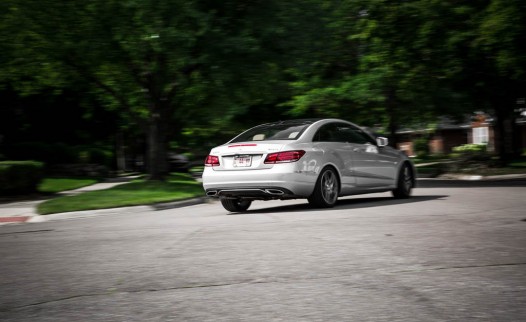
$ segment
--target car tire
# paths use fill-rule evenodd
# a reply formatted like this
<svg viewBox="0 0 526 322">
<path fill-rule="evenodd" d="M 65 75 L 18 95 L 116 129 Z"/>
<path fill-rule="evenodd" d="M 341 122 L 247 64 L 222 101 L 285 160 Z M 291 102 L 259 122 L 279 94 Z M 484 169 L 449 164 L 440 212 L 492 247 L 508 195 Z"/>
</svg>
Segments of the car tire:
<svg viewBox="0 0 526 322">
<path fill-rule="evenodd" d="M 252 201 L 248 200 L 236 199 L 221 199 L 222 204 L 225 209 L 231 212 L 243 212 L 247 210 L 250 206 L 252 202 Z"/>
<path fill-rule="evenodd" d="M 317 180 L 314 190 L 313 194 L 307 199 L 312 206 L 322 208 L 328 208 L 333 207 L 336 203 L 338 199 L 339 193 L 339 181 L 338 176 L 335 170 L 330 167 L 326 167 L 320 174 Z"/>
<path fill-rule="evenodd" d="M 404 164 L 401 169 L 398 176 L 397 183 L 397 188 L 392 191 L 393 196 L 398 199 L 403 199 L 411 197 L 411 192 L 414 185 L 413 173 L 410 167 L 406 164 Z"/>
</svg>

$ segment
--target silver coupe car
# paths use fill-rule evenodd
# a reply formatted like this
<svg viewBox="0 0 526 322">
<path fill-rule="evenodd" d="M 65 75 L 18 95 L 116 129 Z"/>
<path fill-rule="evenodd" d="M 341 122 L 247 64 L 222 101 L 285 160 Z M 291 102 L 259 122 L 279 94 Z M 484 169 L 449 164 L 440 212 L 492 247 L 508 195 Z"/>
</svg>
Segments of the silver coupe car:
<svg viewBox="0 0 526 322">
<path fill-rule="evenodd" d="M 366 193 L 392 191 L 395 198 L 408 198 L 415 183 L 415 168 L 405 153 L 387 146 L 387 139 L 381 137 L 375 138 L 362 128 L 348 121 L 337 119 L 305 119 L 283 121 L 259 125 L 240 134 L 228 142 L 212 149 L 205 161 L 205 167 L 203 175 L 203 186 L 207 196 L 220 199 L 224 208 L 231 212 L 245 212 L 254 200 L 289 199 L 306 198 L 310 204 L 316 207 L 333 207 L 337 201 L 338 197 Z"/>
</svg>

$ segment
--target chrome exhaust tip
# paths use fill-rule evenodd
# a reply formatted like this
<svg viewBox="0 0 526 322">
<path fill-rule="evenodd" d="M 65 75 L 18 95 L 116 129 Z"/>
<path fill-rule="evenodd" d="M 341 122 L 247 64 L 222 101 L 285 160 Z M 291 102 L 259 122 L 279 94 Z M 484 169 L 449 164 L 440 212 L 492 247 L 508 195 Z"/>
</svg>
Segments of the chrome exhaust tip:
<svg viewBox="0 0 526 322">
<path fill-rule="evenodd" d="M 284 195 L 285 193 L 283 191 L 276 189 L 264 189 L 265 193 L 273 195 Z"/>
<path fill-rule="evenodd" d="M 212 191 L 207 191 L 206 194 L 207 196 L 212 197 L 217 196 L 218 192 L 219 191 L 214 190 Z"/>
</svg>

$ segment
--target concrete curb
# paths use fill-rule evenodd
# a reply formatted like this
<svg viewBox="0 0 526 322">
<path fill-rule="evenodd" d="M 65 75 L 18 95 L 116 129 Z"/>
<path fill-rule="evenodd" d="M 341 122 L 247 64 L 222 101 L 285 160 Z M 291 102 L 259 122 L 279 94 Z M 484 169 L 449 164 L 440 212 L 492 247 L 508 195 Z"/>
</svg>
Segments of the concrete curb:
<svg viewBox="0 0 526 322">
<path fill-rule="evenodd" d="M 190 206 L 200 204 L 206 203 L 210 201 L 210 198 L 206 197 L 198 197 L 200 198 L 196 198 L 185 200 L 172 202 L 155 204 L 149 206 L 155 210 L 161 210 L 172 209 Z"/>
<path fill-rule="evenodd" d="M 38 223 L 57 220 L 70 219 L 77 219 L 94 217 L 127 213 L 137 213 L 154 210 L 158 211 L 162 210 L 173 209 L 201 204 L 209 202 L 209 198 L 203 197 L 186 200 L 155 204 L 113 208 L 93 210 L 89 210 L 69 212 L 59 213 L 44 215 L 39 215 L 19 217 L 8 217 L 14 219 L 10 221 L 3 221 L 2 224 L 13 223 Z"/>
<path fill-rule="evenodd" d="M 526 174 L 512 174 L 504 175 L 488 176 L 474 175 L 452 174 L 444 174 L 434 178 L 419 177 L 418 179 L 432 180 L 455 181 L 504 181 L 509 180 L 526 179 Z"/>
</svg>

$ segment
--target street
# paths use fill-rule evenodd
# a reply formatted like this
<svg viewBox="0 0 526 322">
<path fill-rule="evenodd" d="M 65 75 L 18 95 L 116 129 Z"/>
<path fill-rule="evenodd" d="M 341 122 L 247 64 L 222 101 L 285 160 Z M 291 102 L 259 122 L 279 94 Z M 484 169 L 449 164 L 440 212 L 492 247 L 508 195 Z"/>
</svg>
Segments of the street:
<svg viewBox="0 0 526 322">
<path fill-rule="evenodd" d="M 395 200 L 387 193 L 343 197 L 333 209 L 311 209 L 305 200 L 254 202 L 249 212 L 229 215 L 218 202 L 156 211 L 145 210 L 94 217 L 0 226 L 0 321 L 314 321 L 524 321 L 526 311 L 526 181 L 465 182 L 423 180 L 409 200 Z"/>
</svg>

